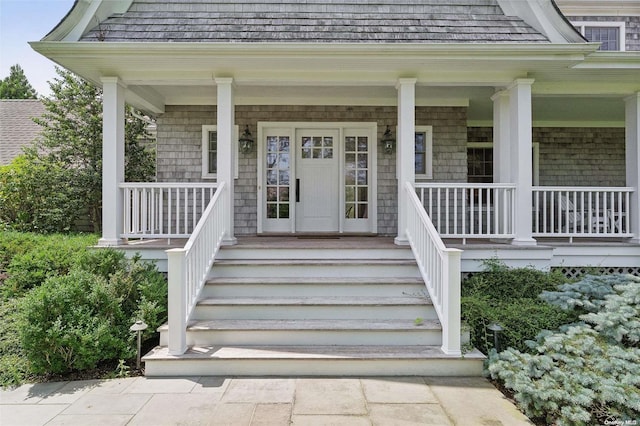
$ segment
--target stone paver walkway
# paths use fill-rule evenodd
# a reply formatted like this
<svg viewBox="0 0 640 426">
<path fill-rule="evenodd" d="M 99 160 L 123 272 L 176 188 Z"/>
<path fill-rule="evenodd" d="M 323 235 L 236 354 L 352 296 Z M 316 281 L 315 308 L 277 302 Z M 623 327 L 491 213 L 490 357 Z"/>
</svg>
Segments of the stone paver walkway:
<svg viewBox="0 0 640 426">
<path fill-rule="evenodd" d="M 46 383 L 21 386 L 17 389 L 0 391 L 0 426 L 73 425 L 213 425 L 217 426 L 342 425 L 421 425 L 479 425 L 504 426 L 532 425 L 489 381 L 481 378 L 386 377 L 378 378 L 237 378 L 211 377 L 156 378 L 136 378 Z"/>
</svg>

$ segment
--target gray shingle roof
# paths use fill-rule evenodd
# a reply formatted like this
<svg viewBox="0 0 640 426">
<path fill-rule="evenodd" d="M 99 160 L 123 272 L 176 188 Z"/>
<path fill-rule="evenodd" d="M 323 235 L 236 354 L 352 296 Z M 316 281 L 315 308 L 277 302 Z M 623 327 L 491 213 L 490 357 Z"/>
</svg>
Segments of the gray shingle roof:
<svg viewBox="0 0 640 426">
<path fill-rule="evenodd" d="M 547 38 L 517 17 L 506 16 L 495 0 L 240 0 L 181 0 L 177 1 L 155 0 L 135 0 L 129 10 L 121 16 L 112 16 L 84 36 L 82 40 L 116 42 L 133 41 L 144 42 L 410 42 L 443 43 L 548 42 Z"/>
<path fill-rule="evenodd" d="M 6 100 L 4 99 L 0 101 L 0 165 L 4 165 L 10 163 L 12 159 L 21 154 L 23 147 L 31 144 L 41 131 L 42 127 L 33 122 L 32 117 L 41 117 L 45 112 L 44 105 L 38 100 Z"/>
</svg>

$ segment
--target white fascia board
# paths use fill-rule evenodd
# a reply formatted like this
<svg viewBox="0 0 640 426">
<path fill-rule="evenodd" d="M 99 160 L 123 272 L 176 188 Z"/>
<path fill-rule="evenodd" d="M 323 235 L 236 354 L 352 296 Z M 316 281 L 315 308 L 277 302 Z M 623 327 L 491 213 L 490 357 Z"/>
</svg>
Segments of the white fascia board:
<svg viewBox="0 0 640 426">
<path fill-rule="evenodd" d="M 570 16 L 640 16 L 640 1 L 636 0 L 609 0 L 605 1 L 601 0 L 556 0 L 557 5 L 565 15 Z"/>
<path fill-rule="evenodd" d="M 114 14 L 121 14 L 126 12 L 132 4 L 133 0 L 77 0 L 72 9 L 63 19 L 48 35 L 43 38 L 43 41 L 78 41 L 87 32 Z"/>
<path fill-rule="evenodd" d="M 518 16 L 531 26 L 543 34 L 553 43 L 585 43 L 585 40 L 557 9 L 552 0 L 497 0 L 504 12 L 508 16 Z"/>
<path fill-rule="evenodd" d="M 560 121 L 562 120 L 555 121 L 533 120 L 532 124 L 532 128 L 625 128 L 625 121 L 592 121 L 588 120 L 580 121 Z M 493 127 L 493 120 L 467 120 L 467 127 Z"/>
<path fill-rule="evenodd" d="M 628 80 L 624 81 L 612 81 L 606 82 L 601 80 L 599 81 L 571 81 L 553 82 L 537 81 L 532 90 L 533 95 L 538 96 L 585 96 L 598 97 L 623 96 L 640 90 L 640 79 L 633 82 Z"/>
<path fill-rule="evenodd" d="M 450 43 L 432 44 L 402 43 L 393 44 L 359 43 L 339 43 L 323 44 L 301 43 L 215 43 L 161 42 L 147 43 L 125 42 L 108 43 L 100 42 L 82 42 L 78 43 L 59 41 L 30 42 L 33 48 L 47 57 L 57 55 L 94 55 L 162 57 L 175 58 L 176 56 L 188 58 L 215 54 L 221 57 L 234 56 L 261 58 L 271 58 L 274 54 L 283 57 L 326 57 L 377 56 L 395 57 L 416 56 L 431 58 L 449 58 L 458 59 L 481 58 L 491 59 L 496 57 L 509 58 L 529 57 L 533 58 L 545 56 L 563 58 L 572 57 L 577 59 L 596 50 L 600 44 L 594 43 L 575 44 L 571 43 L 502 43 L 488 44 Z"/>
<path fill-rule="evenodd" d="M 622 52 L 604 51 L 597 51 L 586 57 L 585 61 L 579 63 L 573 66 L 573 68 L 580 69 L 610 69 L 614 68 L 619 69 L 640 69 L 640 51 L 626 51 Z"/>
</svg>

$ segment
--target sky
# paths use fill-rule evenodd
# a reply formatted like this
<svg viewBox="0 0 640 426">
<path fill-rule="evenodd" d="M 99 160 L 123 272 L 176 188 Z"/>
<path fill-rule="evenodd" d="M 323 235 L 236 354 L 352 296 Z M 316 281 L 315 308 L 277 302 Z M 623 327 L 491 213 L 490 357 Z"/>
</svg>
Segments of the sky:
<svg viewBox="0 0 640 426">
<path fill-rule="evenodd" d="M 55 64 L 51 61 L 33 50 L 27 43 L 31 41 L 39 41 L 57 25 L 72 7 L 74 0 L 0 0 L 0 79 L 4 79 L 9 75 L 10 67 L 17 64 L 22 67 L 29 82 L 39 95 L 48 96 L 50 92 L 48 82 L 54 79 L 57 75 L 54 69 Z"/>
</svg>

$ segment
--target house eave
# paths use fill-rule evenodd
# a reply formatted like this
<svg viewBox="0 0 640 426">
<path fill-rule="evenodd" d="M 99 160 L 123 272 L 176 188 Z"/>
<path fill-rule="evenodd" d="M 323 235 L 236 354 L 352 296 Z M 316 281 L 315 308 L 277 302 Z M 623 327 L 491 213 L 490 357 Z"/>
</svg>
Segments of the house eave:
<svg viewBox="0 0 640 426">
<path fill-rule="evenodd" d="M 442 84 L 464 82 L 478 82 L 484 85 L 501 85 L 541 68 L 566 69 L 578 64 L 597 49 L 598 44 L 581 43 L 577 44 L 421 44 L 407 43 L 387 44 L 365 43 L 171 43 L 31 42 L 32 48 L 62 66 L 95 83 L 103 76 L 119 76 L 127 83 L 150 84 L 161 81 L 165 84 L 213 84 L 213 78 L 233 76 L 237 81 L 254 82 L 278 81 L 288 84 L 307 84 L 311 81 L 318 82 L 377 85 L 393 84 L 400 77 L 418 77 L 422 83 Z"/>
<path fill-rule="evenodd" d="M 70 53 L 79 54 L 129 54 L 150 56 L 175 55 L 177 51 L 182 56 L 194 56 L 208 54 L 236 54 L 263 56 L 275 53 L 291 56 L 296 56 L 304 53 L 334 55 L 368 54 L 373 55 L 393 55 L 414 54 L 427 55 L 478 57 L 489 54 L 497 56 L 509 57 L 515 54 L 519 57 L 533 55 L 583 55 L 596 51 L 599 43 L 422 43 L 300 43 L 278 42 L 242 43 L 228 43 L 206 42 L 197 43 L 183 42 L 156 42 L 152 43 L 122 42 L 109 43 L 101 42 L 80 42 L 46 41 L 28 43 L 42 55 Z"/>
<path fill-rule="evenodd" d="M 575 65 L 574 68 L 579 69 L 640 69 L 640 51 L 611 52 L 599 51 L 585 57 L 585 61 L 584 61 Z"/>
</svg>

